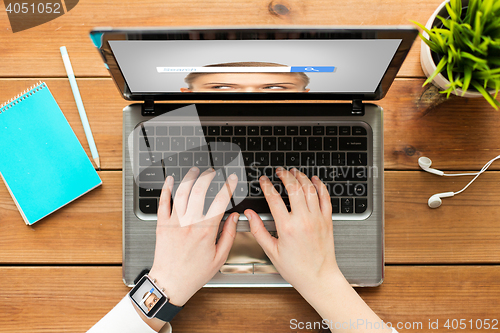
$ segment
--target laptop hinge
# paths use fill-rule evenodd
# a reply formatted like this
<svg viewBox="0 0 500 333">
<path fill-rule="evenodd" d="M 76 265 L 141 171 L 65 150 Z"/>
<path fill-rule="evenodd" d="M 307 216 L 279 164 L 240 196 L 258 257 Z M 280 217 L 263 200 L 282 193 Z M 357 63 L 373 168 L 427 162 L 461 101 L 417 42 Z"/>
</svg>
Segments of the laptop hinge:
<svg viewBox="0 0 500 333">
<path fill-rule="evenodd" d="M 351 114 L 353 115 L 360 116 L 364 116 L 365 112 L 364 103 L 363 105 L 362 100 L 355 99 L 352 103 L 352 107 Z"/>
<path fill-rule="evenodd" d="M 154 99 L 145 99 L 145 101 L 143 105 L 142 114 L 144 116 L 154 115 L 155 112 L 154 107 Z"/>
</svg>

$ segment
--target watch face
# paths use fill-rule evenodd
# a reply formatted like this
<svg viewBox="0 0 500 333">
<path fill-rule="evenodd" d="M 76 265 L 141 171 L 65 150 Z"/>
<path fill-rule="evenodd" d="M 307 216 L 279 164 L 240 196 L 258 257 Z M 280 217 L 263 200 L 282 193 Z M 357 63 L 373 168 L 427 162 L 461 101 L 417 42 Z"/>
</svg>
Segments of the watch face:
<svg viewBox="0 0 500 333">
<path fill-rule="evenodd" d="M 130 297 L 134 302 L 143 312 L 147 317 L 152 318 L 165 303 L 167 299 L 153 284 L 145 275 L 137 284 L 130 293 Z"/>
</svg>

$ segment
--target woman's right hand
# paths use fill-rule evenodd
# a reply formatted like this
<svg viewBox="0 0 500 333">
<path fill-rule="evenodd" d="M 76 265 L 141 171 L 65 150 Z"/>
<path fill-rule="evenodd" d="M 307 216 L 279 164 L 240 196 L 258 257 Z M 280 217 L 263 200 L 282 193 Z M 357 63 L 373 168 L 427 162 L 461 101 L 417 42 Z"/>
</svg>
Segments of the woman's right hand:
<svg viewBox="0 0 500 333">
<path fill-rule="evenodd" d="M 311 284 L 320 285 L 324 281 L 328 281 L 337 276 L 344 279 L 336 263 L 334 245 L 332 217 L 332 209 L 328 190 L 323 182 L 316 176 L 312 177 L 312 181 L 303 173 L 294 168 L 289 171 L 279 167 L 276 172 L 287 190 L 290 202 L 291 212 L 288 211 L 280 195 L 266 176 L 260 177 L 260 184 L 269 206 L 277 228 L 278 238 L 274 238 L 266 229 L 261 219 L 255 211 L 248 209 L 244 212 L 248 219 L 252 233 L 283 278 L 297 289 L 305 298 L 310 289 Z"/>
</svg>

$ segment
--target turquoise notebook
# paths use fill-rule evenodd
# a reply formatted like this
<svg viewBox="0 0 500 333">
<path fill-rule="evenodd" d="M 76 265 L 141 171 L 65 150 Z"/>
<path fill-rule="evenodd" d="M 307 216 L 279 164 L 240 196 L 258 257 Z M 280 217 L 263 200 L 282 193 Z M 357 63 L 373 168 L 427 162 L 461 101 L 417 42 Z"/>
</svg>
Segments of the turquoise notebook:
<svg viewBox="0 0 500 333">
<path fill-rule="evenodd" d="M 102 182 L 87 155 L 45 83 L 41 82 L 26 92 L 0 107 L 0 173 L 23 218 L 28 225 L 32 224 L 88 192 L 103 183 Z"/>
</svg>

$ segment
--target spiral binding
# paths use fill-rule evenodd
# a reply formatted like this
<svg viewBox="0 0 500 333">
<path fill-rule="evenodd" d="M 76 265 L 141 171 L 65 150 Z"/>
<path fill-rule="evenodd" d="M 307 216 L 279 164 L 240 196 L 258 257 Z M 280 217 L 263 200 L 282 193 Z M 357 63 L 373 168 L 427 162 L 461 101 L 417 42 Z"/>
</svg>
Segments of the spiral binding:
<svg viewBox="0 0 500 333">
<path fill-rule="evenodd" d="M 20 101 L 25 99 L 34 93 L 40 90 L 42 88 L 40 87 L 45 87 L 45 83 L 41 81 L 39 81 L 39 82 L 35 84 L 21 93 L 1 105 L 0 106 L 0 114 L 5 111 L 17 104 L 21 102 Z"/>
</svg>

